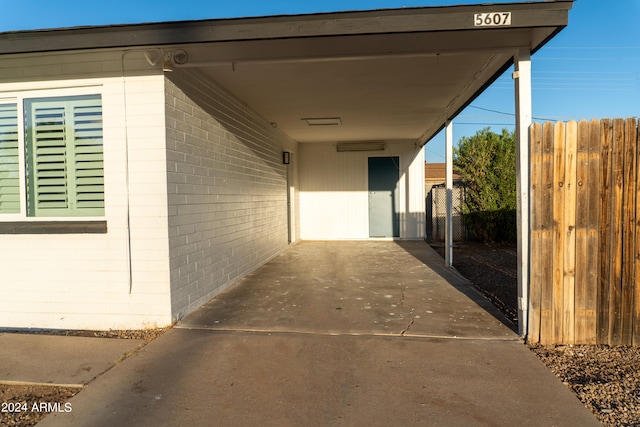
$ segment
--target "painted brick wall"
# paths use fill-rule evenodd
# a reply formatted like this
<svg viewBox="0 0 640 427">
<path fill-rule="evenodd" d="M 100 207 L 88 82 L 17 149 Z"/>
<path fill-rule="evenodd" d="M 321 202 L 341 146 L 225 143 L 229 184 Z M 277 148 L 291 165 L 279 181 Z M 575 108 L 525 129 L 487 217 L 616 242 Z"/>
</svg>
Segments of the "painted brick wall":
<svg viewBox="0 0 640 427">
<path fill-rule="evenodd" d="M 286 170 L 282 162 L 282 150 L 294 151 L 296 144 L 228 93 L 195 71 L 182 69 L 172 73 L 166 83 L 167 149 L 167 183 L 169 214 L 169 235 L 173 317 L 177 319 L 195 309 L 225 288 L 288 247 L 287 219 Z"/>
<path fill-rule="evenodd" d="M 0 66 L 0 98 L 10 98 L 17 93 L 28 93 L 37 96 L 61 96 L 79 90 L 102 95 L 103 105 L 105 177 L 105 215 L 107 234 L 0 234 L 0 328 L 107 329 L 131 329 L 169 325 L 171 321 L 170 303 L 167 228 L 164 78 L 161 72 L 150 68 L 141 52 L 79 53 L 44 55 L 39 54 L 3 60 Z M 0 221 L 17 221 L 10 215 L 4 215 Z M 129 240 L 127 213 L 130 214 L 131 244 Z M 40 218 L 23 218 L 19 221 L 36 221 Z M 124 67 L 126 78 L 120 75 Z"/>
</svg>

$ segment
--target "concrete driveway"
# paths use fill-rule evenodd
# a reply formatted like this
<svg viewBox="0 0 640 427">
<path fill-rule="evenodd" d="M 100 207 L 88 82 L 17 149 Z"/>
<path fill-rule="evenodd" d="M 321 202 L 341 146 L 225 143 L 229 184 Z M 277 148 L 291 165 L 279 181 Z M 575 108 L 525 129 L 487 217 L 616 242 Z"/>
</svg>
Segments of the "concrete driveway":
<svg viewBox="0 0 640 427">
<path fill-rule="evenodd" d="M 182 321 L 177 326 L 92 382 L 72 400 L 72 412 L 50 414 L 40 426 L 104 426 L 125 425 L 148 426 L 407 426 L 430 425 L 463 426 L 584 426 L 600 424 L 520 341 L 499 313 L 459 276 L 444 267 L 442 260 L 423 242 L 345 241 L 341 242 L 300 242 Z"/>
</svg>

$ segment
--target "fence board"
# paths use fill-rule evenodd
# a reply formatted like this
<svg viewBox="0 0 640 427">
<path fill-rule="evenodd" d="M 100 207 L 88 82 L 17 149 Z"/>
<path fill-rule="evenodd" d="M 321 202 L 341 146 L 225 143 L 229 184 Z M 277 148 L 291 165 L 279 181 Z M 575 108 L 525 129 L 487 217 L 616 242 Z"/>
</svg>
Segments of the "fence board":
<svg viewBox="0 0 640 427">
<path fill-rule="evenodd" d="M 614 119 L 613 126 L 612 165 L 611 198 L 610 202 L 612 223 L 611 230 L 611 249 L 610 256 L 611 260 L 609 278 L 610 283 L 609 314 L 609 342 L 613 345 L 622 345 L 622 274 L 623 252 L 623 188 L 624 166 L 624 121 L 620 119 Z"/>
<path fill-rule="evenodd" d="M 541 248 L 552 248 L 554 241 L 553 201 L 554 197 L 554 169 L 553 165 L 554 159 L 554 125 L 547 121 L 543 126 L 542 171 L 542 195 L 544 206 L 540 217 L 541 233 Z M 540 344 L 550 344 L 554 342 L 553 325 L 553 276 L 554 272 L 553 265 L 553 250 L 541 250 L 541 257 L 540 261 L 541 271 L 541 301 L 540 305 L 541 315 Z"/>
<path fill-rule="evenodd" d="M 563 342 L 571 344 L 575 344 L 575 273 L 576 251 L 576 198 L 577 194 L 576 187 L 577 129 L 577 122 L 570 121 L 565 124 L 565 169 L 563 211 L 563 222 L 561 230 L 565 236 L 563 261 Z"/>
<path fill-rule="evenodd" d="M 631 256 L 635 250 L 635 204 L 636 160 L 637 144 L 635 119 L 625 119 L 624 124 L 623 165 L 623 201 L 621 221 L 622 233 L 622 260 L 621 295 L 621 345 L 632 345 L 633 329 L 633 300 L 635 275 L 633 258 Z"/>
<path fill-rule="evenodd" d="M 565 248 L 566 240 L 566 235 L 564 232 L 564 207 L 565 163 L 565 125 L 562 121 L 554 124 L 554 157 L 553 161 L 554 177 L 553 211 L 554 231 L 554 247 L 559 248 Z M 553 254 L 553 290 L 552 294 L 553 304 L 553 340 L 556 342 L 564 342 L 563 330 L 564 308 L 564 303 L 563 299 L 564 293 L 564 250 L 555 250 Z"/>
<path fill-rule="evenodd" d="M 613 135 L 613 125 L 611 120 L 603 119 L 601 123 L 601 160 L 600 191 L 601 195 L 600 220 L 601 225 L 599 250 L 600 264 L 600 279 L 598 288 L 597 317 L 597 340 L 598 344 L 607 344 L 609 340 L 609 296 L 610 292 L 609 285 L 610 276 L 609 278 L 611 260 L 610 256 L 611 238 L 611 207 L 610 203 L 611 193 L 611 155 Z"/>
<path fill-rule="evenodd" d="M 587 218 L 587 239 L 586 276 L 584 308 L 585 312 L 585 329 L 587 334 L 581 342 L 587 344 L 595 344 L 597 340 L 597 293 L 600 277 L 600 271 L 599 266 L 600 260 L 598 248 L 599 244 L 600 218 L 600 192 L 601 146 L 600 121 L 592 120 L 589 124 L 589 154 L 588 177 L 586 183 L 588 190 L 588 201 L 585 214 Z"/>
<path fill-rule="evenodd" d="M 589 124 L 585 121 L 578 122 L 576 154 L 576 212 L 584 213 L 576 216 L 575 247 L 575 342 L 584 342 L 589 334 L 588 329 L 587 296 L 589 283 L 588 278 L 588 256 L 589 252 L 587 230 L 589 221 L 588 212 L 589 197 L 590 193 L 588 184 L 589 176 L 590 153 L 589 148 Z"/>
<path fill-rule="evenodd" d="M 542 221 L 544 193 L 542 176 L 543 148 L 543 133 L 541 124 L 535 123 L 530 128 L 530 187 L 530 198 L 531 208 L 530 227 L 531 231 L 530 248 L 530 271 L 528 332 L 529 340 L 536 343 L 540 342 L 541 312 L 542 286 L 542 275 L 543 269 L 541 264 L 543 221 Z"/>
<path fill-rule="evenodd" d="M 633 337 L 632 344 L 637 346 L 640 345 L 640 120 L 636 125 L 636 151 L 635 155 L 636 161 L 636 171 L 635 192 L 636 190 L 635 217 L 636 221 L 634 226 L 635 234 L 634 238 L 635 246 L 633 254 L 634 274 L 634 310 Z"/>
</svg>

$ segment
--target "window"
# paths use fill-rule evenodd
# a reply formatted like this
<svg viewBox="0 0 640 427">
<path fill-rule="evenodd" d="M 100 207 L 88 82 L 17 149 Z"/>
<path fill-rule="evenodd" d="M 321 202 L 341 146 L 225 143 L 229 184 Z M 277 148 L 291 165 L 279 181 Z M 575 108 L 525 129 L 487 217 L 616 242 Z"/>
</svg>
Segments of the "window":
<svg viewBox="0 0 640 427">
<path fill-rule="evenodd" d="M 27 217 L 63 217 L 104 216 L 103 134 L 102 123 L 102 104 L 100 95 L 82 95 L 78 96 L 25 98 L 15 103 L 0 104 L 0 214 L 20 214 L 23 205 Z M 20 159 L 20 145 L 23 145 L 23 168 Z M 24 133 L 19 133 L 20 123 L 24 125 Z M 21 118 L 18 113 L 21 104 L 23 113 Z"/>
</svg>

